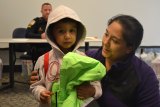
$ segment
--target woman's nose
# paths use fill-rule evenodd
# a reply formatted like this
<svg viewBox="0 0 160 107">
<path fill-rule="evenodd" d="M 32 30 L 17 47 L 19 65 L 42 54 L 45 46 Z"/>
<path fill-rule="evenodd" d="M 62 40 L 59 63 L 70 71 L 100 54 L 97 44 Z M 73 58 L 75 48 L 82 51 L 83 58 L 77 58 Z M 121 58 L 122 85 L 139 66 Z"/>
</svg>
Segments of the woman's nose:
<svg viewBox="0 0 160 107">
<path fill-rule="evenodd" d="M 104 37 L 103 39 L 103 43 L 106 45 L 110 43 L 110 38 L 108 37 Z"/>
</svg>

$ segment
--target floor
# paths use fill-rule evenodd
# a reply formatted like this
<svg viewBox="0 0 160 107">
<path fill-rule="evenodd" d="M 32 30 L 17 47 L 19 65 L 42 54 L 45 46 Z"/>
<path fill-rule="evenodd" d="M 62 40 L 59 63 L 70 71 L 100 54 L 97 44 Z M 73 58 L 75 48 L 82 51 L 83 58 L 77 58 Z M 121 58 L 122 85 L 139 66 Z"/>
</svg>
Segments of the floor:
<svg viewBox="0 0 160 107">
<path fill-rule="evenodd" d="M 0 90 L 0 107 L 37 107 L 38 105 L 37 101 L 34 98 L 29 90 L 29 85 L 27 84 L 15 83 L 15 87 L 11 89 L 11 88 L 3 90 Z M 22 75 L 21 77 L 21 73 L 20 72 L 16 72 L 15 75 L 15 80 L 24 81 Z M 8 81 L 8 73 L 3 73 L 3 80 L 1 81 L 6 82 Z"/>
</svg>

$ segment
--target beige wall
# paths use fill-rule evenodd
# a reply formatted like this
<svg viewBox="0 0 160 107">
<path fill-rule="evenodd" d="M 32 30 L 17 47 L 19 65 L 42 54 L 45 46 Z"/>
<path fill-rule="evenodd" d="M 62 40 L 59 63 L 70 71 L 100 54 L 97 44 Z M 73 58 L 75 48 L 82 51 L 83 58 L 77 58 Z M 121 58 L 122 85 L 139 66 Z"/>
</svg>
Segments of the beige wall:
<svg viewBox="0 0 160 107">
<path fill-rule="evenodd" d="M 101 39 L 105 30 L 106 24 L 108 19 L 113 16 L 120 13 L 123 14 L 129 14 L 134 16 L 139 19 L 142 23 L 144 27 L 145 30 L 144 37 L 142 45 L 160 45 L 160 35 L 159 37 L 160 32 L 159 27 L 160 23 L 159 18 L 160 20 L 160 13 L 159 15 L 160 7 L 160 0 L 0 0 L 0 38 L 4 38 L 8 37 L 11 38 L 13 29 L 17 27 L 26 27 L 30 20 L 37 16 L 40 16 L 40 7 L 43 2 L 49 2 L 55 7 L 58 5 L 63 4 L 68 6 L 74 9 L 79 15 L 86 26 L 88 31 L 87 35 L 90 36 L 97 36 Z M 0 44 L 1 47 L 3 45 L 1 44 Z"/>
</svg>

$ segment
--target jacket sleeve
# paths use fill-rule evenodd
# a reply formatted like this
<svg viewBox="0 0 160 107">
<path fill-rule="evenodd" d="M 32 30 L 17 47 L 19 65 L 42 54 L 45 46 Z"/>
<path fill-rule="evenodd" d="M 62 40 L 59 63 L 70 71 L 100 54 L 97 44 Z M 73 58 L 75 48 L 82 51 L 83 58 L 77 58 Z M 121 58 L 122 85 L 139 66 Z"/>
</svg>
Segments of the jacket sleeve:
<svg viewBox="0 0 160 107">
<path fill-rule="evenodd" d="M 102 92 L 101 85 L 99 81 L 94 81 L 90 83 L 95 89 L 95 93 L 94 98 L 97 99 L 102 95 Z"/>
<path fill-rule="evenodd" d="M 38 70 L 39 68 L 39 74 L 38 72 L 39 77 L 39 81 L 36 82 L 30 85 L 30 89 L 32 93 L 36 100 L 40 101 L 40 93 L 43 91 L 48 90 L 44 87 L 45 85 L 44 84 L 45 80 L 44 82 L 45 78 L 44 80 L 45 77 L 43 71 L 44 69 L 42 65 L 43 61 L 42 56 L 40 57 L 39 58 L 36 63 L 34 70 Z"/>
<path fill-rule="evenodd" d="M 41 38 L 41 34 L 39 33 L 37 33 L 39 27 L 38 23 L 37 25 L 39 19 L 37 18 L 36 18 L 32 20 L 28 25 L 26 32 L 26 38 Z"/>
</svg>

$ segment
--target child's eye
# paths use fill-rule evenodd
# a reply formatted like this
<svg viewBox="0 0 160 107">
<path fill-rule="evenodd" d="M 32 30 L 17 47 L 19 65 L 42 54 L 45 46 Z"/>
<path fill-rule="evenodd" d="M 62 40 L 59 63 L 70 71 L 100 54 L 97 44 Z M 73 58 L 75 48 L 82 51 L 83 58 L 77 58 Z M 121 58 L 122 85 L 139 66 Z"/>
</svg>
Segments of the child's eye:
<svg viewBox="0 0 160 107">
<path fill-rule="evenodd" d="M 71 33 L 76 32 L 76 29 L 71 29 L 70 31 Z"/>
<path fill-rule="evenodd" d="M 65 31 L 64 30 L 60 30 L 57 32 L 61 33 L 65 33 Z"/>
</svg>

